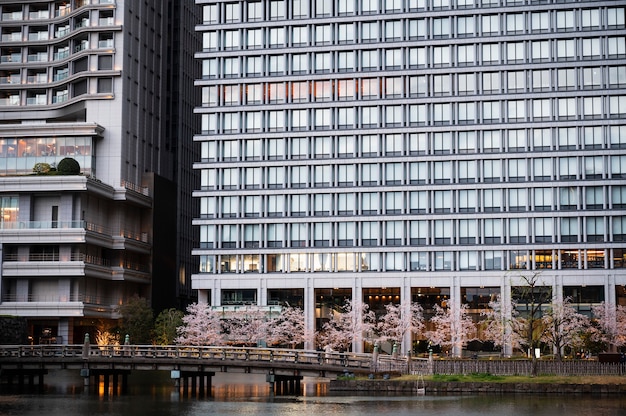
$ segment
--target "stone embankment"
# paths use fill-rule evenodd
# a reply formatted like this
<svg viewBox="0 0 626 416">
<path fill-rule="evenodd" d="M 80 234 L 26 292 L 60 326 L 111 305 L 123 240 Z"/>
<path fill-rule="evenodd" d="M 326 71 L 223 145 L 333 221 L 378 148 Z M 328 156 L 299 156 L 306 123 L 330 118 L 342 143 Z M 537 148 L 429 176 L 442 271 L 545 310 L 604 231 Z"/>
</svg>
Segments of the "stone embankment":
<svg viewBox="0 0 626 416">
<path fill-rule="evenodd" d="M 329 387 L 331 391 L 347 391 L 365 393 L 382 393 L 415 394 L 418 388 L 424 387 L 426 394 L 445 394 L 486 393 L 491 394 L 514 393 L 525 394 L 529 393 L 554 394 L 626 394 L 626 384 L 585 384 L 513 383 L 465 382 L 447 382 L 427 381 L 423 382 L 400 380 L 332 380 Z"/>
</svg>

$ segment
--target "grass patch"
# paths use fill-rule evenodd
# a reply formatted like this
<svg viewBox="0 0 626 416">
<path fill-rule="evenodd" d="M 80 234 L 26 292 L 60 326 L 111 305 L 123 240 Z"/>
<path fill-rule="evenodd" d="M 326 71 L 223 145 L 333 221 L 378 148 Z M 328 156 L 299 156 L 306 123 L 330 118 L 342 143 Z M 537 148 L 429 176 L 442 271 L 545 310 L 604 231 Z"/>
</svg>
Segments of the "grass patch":
<svg viewBox="0 0 626 416">
<path fill-rule="evenodd" d="M 427 381 L 452 382 L 478 382 L 501 383 L 523 383 L 540 384 L 544 383 L 549 384 L 615 384 L 626 385 L 626 376 L 563 376 L 539 375 L 535 377 L 527 376 L 500 376 L 483 373 L 476 373 L 465 375 L 443 375 L 439 374 L 424 376 L 423 379 Z M 417 381 L 420 377 L 416 375 L 405 375 L 401 376 L 393 380 Z"/>
<path fill-rule="evenodd" d="M 444 375 L 436 374 L 431 377 L 432 381 L 436 381 L 449 382 L 453 381 L 456 382 L 500 382 L 504 381 L 505 377 L 503 376 L 498 376 L 486 373 L 473 373 L 466 375 Z"/>
</svg>

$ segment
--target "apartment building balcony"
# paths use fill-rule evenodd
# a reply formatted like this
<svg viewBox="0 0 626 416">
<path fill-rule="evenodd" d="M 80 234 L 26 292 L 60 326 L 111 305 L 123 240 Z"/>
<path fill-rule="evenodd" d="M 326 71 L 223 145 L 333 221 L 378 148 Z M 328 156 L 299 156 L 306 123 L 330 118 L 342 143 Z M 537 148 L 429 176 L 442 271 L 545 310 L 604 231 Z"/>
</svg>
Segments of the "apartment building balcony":
<svg viewBox="0 0 626 416">
<path fill-rule="evenodd" d="M 45 20 L 50 18 L 50 12 L 47 10 L 37 10 L 33 11 L 30 11 L 28 15 L 29 20 Z"/>
<path fill-rule="evenodd" d="M 18 73 L 10 73 L 6 75 L 0 76 L 0 85 L 17 85 L 21 84 L 21 75 L 18 71 Z"/>
<path fill-rule="evenodd" d="M 112 280 L 147 284 L 151 282 L 150 266 L 145 263 L 123 262 L 120 266 L 112 267 Z"/>
<path fill-rule="evenodd" d="M 0 63 L 21 63 L 22 61 L 22 55 L 20 52 L 16 53 L 9 52 L 4 54 L 4 50 L 1 56 L 0 54 Z"/>
<path fill-rule="evenodd" d="M 15 278 L 35 276 L 59 277 L 70 276 L 84 276 L 85 272 L 85 258 L 83 254 L 79 253 L 66 256 L 60 256 L 57 254 L 33 254 L 23 257 L 19 255 L 5 255 L 2 266 L 2 272 L 3 278 L 11 277 Z"/>
<path fill-rule="evenodd" d="M 23 20 L 23 13 L 20 9 L 19 11 L 15 11 L 5 12 L 0 16 L 1 21 L 6 22 L 11 22 L 16 21 Z"/>
<path fill-rule="evenodd" d="M 74 242 L 85 242 L 85 221 L 16 221 L 8 222 L 4 221 L 0 223 L 0 239 L 3 243 L 10 244 L 28 244 L 32 242 L 43 243 L 57 243 L 65 241 Z"/>
<path fill-rule="evenodd" d="M 0 314 L 17 316 L 34 317 L 44 316 L 51 317 L 84 316 L 85 304 L 76 298 L 68 297 L 67 301 L 63 296 L 51 295 L 41 296 L 43 295 L 28 295 L 24 296 L 3 294 L 0 306 Z M 111 309 L 109 304 L 106 309 Z"/>
<path fill-rule="evenodd" d="M 150 252 L 152 242 L 148 233 L 144 232 L 125 229 L 120 230 L 98 224 L 88 223 L 84 226 L 87 231 L 87 242 L 113 249 L 125 249 L 132 248 L 133 251 L 146 254 Z"/>
<path fill-rule="evenodd" d="M 29 278 L 33 276 L 44 277 L 89 277 L 107 280 L 123 280 L 144 283 L 150 282 L 151 277 L 149 264 L 141 262 L 135 262 L 122 259 L 114 265 L 110 259 L 79 253 L 75 253 L 67 255 L 30 253 L 30 255 L 9 254 L 5 255 L 2 264 L 2 278 Z"/>
<path fill-rule="evenodd" d="M 20 32 L 15 32 L 11 33 L 3 34 L 1 38 L 3 43 L 4 42 L 18 42 L 22 41 L 22 33 Z"/>
<path fill-rule="evenodd" d="M 50 39 L 49 35 L 47 31 L 42 31 L 40 32 L 35 32 L 29 33 L 28 38 L 28 40 L 33 42 L 42 41 L 46 41 Z"/>
</svg>

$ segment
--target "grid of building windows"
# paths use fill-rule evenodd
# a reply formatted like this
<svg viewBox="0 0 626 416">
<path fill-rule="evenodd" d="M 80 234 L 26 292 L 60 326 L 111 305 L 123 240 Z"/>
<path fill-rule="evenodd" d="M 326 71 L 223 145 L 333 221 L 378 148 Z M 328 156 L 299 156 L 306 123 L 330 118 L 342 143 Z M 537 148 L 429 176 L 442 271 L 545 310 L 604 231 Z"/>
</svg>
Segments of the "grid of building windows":
<svg viewBox="0 0 626 416">
<path fill-rule="evenodd" d="M 200 271 L 194 278 L 201 297 L 218 306 L 224 299 L 219 288 L 264 290 L 264 285 L 285 285 L 275 274 L 288 276 L 293 287 L 308 288 L 307 273 L 317 273 L 313 290 L 332 288 L 398 287 L 404 302 L 418 286 L 447 286 L 458 299 L 461 289 L 485 286 L 503 287 L 502 276 L 517 270 L 543 270 L 554 288 L 589 284 L 607 288 L 601 299 L 615 302 L 615 286 L 626 285 L 626 7 L 615 2 L 543 0 L 360 0 L 335 2 L 330 0 L 198 1 L 203 9 L 203 50 L 196 55 L 202 64 L 202 78 L 195 83 L 203 94 L 199 108 L 201 159 L 194 165 L 201 173 L 201 187 L 196 192 L 202 211 L 194 223 L 200 227 Z M 263 303 L 267 296 L 260 292 L 257 301 Z M 305 293 L 304 303 L 316 301 Z"/>
</svg>

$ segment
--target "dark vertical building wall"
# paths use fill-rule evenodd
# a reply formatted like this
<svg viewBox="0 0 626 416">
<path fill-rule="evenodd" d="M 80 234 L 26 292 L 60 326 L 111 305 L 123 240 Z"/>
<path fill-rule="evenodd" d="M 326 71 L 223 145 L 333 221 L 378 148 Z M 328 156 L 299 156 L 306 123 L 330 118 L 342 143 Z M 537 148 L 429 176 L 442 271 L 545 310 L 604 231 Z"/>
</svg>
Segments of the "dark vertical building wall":
<svg viewBox="0 0 626 416">
<path fill-rule="evenodd" d="M 192 220 L 198 216 L 199 210 L 197 202 L 192 200 L 192 193 L 199 185 L 198 173 L 193 169 L 193 163 L 199 159 L 197 148 L 193 141 L 193 136 L 199 129 L 199 119 L 192 111 L 199 102 L 199 92 L 193 83 L 200 73 L 200 64 L 193 56 L 201 47 L 200 36 L 195 31 L 195 26 L 200 20 L 200 7 L 189 1 L 167 1 L 167 21 L 168 43 L 167 58 L 168 64 L 165 71 L 167 94 L 167 108 L 165 114 L 166 148 L 173 153 L 174 161 L 171 174 L 177 186 L 172 199 L 177 201 L 177 211 L 172 220 L 176 222 L 176 236 L 170 248 L 176 257 L 176 269 L 171 277 L 172 285 L 167 294 L 157 294 L 158 288 L 154 290 L 155 301 L 164 296 L 170 296 L 167 306 L 183 309 L 196 298 L 191 288 L 191 275 L 198 267 L 198 258 L 191 255 L 194 245 L 198 240 L 198 228 L 192 226 Z"/>
<path fill-rule="evenodd" d="M 174 295 L 177 291 L 177 266 L 175 254 L 178 246 L 177 218 L 176 183 L 157 175 L 152 175 L 154 189 L 153 222 L 152 226 L 154 231 L 152 281 L 152 307 L 156 315 L 162 310 L 178 306 Z"/>
</svg>

